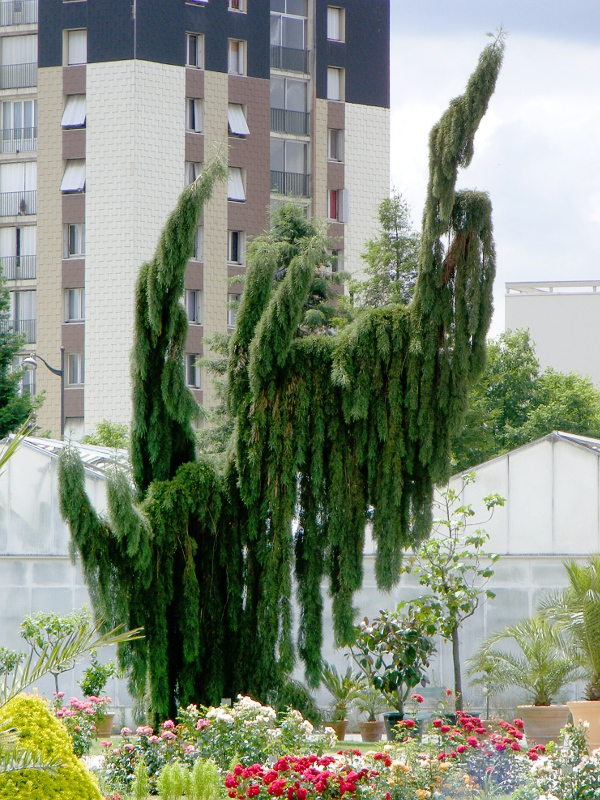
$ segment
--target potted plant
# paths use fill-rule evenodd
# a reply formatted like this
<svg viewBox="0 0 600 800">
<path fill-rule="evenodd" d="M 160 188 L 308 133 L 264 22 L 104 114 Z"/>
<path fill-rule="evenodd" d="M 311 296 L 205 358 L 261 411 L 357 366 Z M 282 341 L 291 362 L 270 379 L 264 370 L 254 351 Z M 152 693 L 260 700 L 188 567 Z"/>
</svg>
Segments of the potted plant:
<svg viewBox="0 0 600 800">
<path fill-rule="evenodd" d="M 377 714 L 381 713 L 386 710 L 387 706 L 383 697 L 379 691 L 372 684 L 365 682 L 365 685 L 360 688 L 356 700 L 356 706 L 360 712 L 367 714 L 367 720 L 358 722 L 358 725 L 362 740 L 366 742 L 379 742 L 385 729 L 385 723 L 381 720 L 377 720 Z"/>
<path fill-rule="evenodd" d="M 380 616 L 371 622 L 366 618 L 356 627 L 354 643 L 351 648 L 352 657 L 371 685 L 381 693 L 388 705 L 396 711 L 383 715 L 388 739 L 395 739 L 395 726 L 403 719 L 405 702 L 414 686 L 429 683 L 425 671 L 429 664 L 429 658 L 436 650 L 431 637 L 436 634 L 436 623 L 432 616 L 401 602 L 396 612 L 380 611 Z"/>
<path fill-rule="evenodd" d="M 569 712 L 568 706 L 554 704 L 555 697 L 566 685 L 582 677 L 582 673 L 573 650 L 550 620 L 538 614 L 506 628 L 490 636 L 481 646 L 469 661 L 468 674 L 476 679 L 472 682 L 488 685 L 491 677 L 493 681 L 493 691 L 498 692 L 509 686 L 525 690 L 530 703 L 518 706 L 519 713 L 524 722 L 527 737 L 539 744 L 547 744 L 550 740 L 558 741 L 561 729 L 567 724 Z M 510 639 L 518 646 L 520 652 L 498 649 L 497 644 Z"/>
<path fill-rule="evenodd" d="M 344 674 L 340 674 L 335 666 L 324 661 L 322 666 L 321 679 L 325 687 L 333 697 L 333 701 L 331 705 L 331 715 L 330 726 L 335 730 L 338 740 L 343 741 L 345 737 L 348 724 L 347 712 L 352 702 L 356 700 L 362 684 L 364 680 L 362 676 L 354 674 L 349 665 Z"/>
<path fill-rule="evenodd" d="M 79 684 L 84 695 L 94 702 L 95 713 L 98 735 L 106 736 L 111 734 L 115 713 L 106 710 L 106 705 L 111 699 L 101 696 L 108 680 L 115 675 L 117 671 L 113 661 L 103 664 L 98 662 L 96 653 L 92 653 L 91 666 L 85 669 L 81 680 Z"/>
<path fill-rule="evenodd" d="M 600 555 L 594 555 L 589 558 L 585 564 L 579 564 L 573 560 L 565 563 L 569 583 L 565 590 L 549 598 L 543 605 L 543 611 L 558 623 L 575 649 L 577 661 L 587 680 L 584 700 L 567 702 L 576 725 L 579 720 L 589 723 L 588 734 L 588 747 L 590 752 L 600 746 Z"/>
</svg>

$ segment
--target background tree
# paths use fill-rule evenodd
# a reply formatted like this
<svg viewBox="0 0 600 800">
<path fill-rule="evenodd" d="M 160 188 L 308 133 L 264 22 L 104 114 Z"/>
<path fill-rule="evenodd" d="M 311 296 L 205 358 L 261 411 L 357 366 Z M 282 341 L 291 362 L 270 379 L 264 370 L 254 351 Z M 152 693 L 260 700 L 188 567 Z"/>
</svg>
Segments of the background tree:
<svg viewBox="0 0 600 800">
<path fill-rule="evenodd" d="M 542 374 L 528 330 L 505 331 L 487 344 L 487 361 L 483 375 L 470 392 L 469 405 L 464 425 L 452 442 L 457 471 L 465 470 L 521 445 L 525 444 L 556 430 L 596 437 L 600 436 L 600 393 L 589 380 L 575 373 L 563 374 L 548 367 Z"/>
<path fill-rule="evenodd" d="M 418 232 L 413 229 L 410 216 L 410 208 L 400 192 L 394 192 L 391 197 L 384 199 L 378 207 L 378 216 L 381 230 L 378 237 L 370 240 L 366 244 L 366 249 L 362 256 L 366 263 L 365 273 L 369 277 L 364 281 L 349 281 L 349 291 L 356 307 L 378 307 L 393 303 L 409 304 L 416 283 L 420 240 Z"/>
<path fill-rule="evenodd" d="M 23 337 L 15 334 L 8 326 L 10 310 L 10 296 L 4 280 L 0 277 L 0 438 L 4 438 L 9 433 L 16 430 L 30 417 L 34 407 L 31 396 L 28 392 L 20 393 L 20 383 L 23 373 L 22 369 L 13 369 L 13 360 L 15 355 L 20 349 L 23 343 Z"/>
<path fill-rule="evenodd" d="M 180 299 L 199 215 L 215 180 L 226 177 L 226 166 L 219 158 L 184 192 L 161 234 L 154 258 L 141 268 L 136 295 L 136 335 L 132 357 L 133 389 L 132 454 L 134 484 L 118 470 L 108 482 L 108 519 L 100 519 L 86 494 L 84 469 L 75 447 L 63 449 L 59 461 L 61 510 L 81 554 L 94 608 L 108 620 L 146 628 L 147 638 L 120 652 L 122 666 L 131 668 L 133 692 L 142 694 L 149 674 L 153 714 L 163 718 L 190 701 L 214 702 L 242 691 L 262 699 L 283 685 L 300 653 L 308 682 L 315 686 L 321 677 L 322 580 L 329 578 L 336 642 L 345 644 L 354 638 L 352 595 L 361 587 L 364 531 L 371 506 L 377 547 L 376 576 L 379 587 L 387 590 L 400 578 L 401 550 L 426 538 L 430 530 L 433 487 L 450 475 L 450 433 L 462 422 L 469 386 L 482 371 L 495 267 L 490 200 L 484 193 L 454 190 L 458 169 L 471 163 L 474 135 L 486 109 L 502 62 L 503 42 L 501 37 L 484 50 L 463 96 L 454 99 L 430 136 L 430 177 L 424 214 L 418 278 L 412 303 L 364 310 L 352 323 L 338 327 L 326 307 L 327 242 L 319 228 L 290 205 L 275 214 L 270 231 L 252 242 L 227 365 L 227 411 L 234 423 L 231 452 L 221 473 L 213 461 L 197 459 L 192 421 L 199 409 L 184 382 L 183 357 L 187 323 Z M 300 609 L 297 642 L 293 636 L 291 595 L 294 568 Z"/>
</svg>

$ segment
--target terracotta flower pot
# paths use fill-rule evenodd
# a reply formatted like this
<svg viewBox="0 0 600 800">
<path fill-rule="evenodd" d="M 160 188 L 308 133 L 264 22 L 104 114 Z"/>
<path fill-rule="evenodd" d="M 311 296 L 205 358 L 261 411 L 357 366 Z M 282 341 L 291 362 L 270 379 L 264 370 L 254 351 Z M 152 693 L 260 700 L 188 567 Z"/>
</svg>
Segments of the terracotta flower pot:
<svg viewBox="0 0 600 800">
<path fill-rule="evenodd" d="M 100 724 L 98 728 L 97 734 L 101 736 L 110 736 L 112 732 L 113 725 L 115 714 L 114 712 L 106 712 L 103 720 Z"/>
<path fill-rule="evenodd" d="M 358 725 L 362 740 L 365 742 L 376 742 L 380 741 L 385 729 L 385 723 L 380 720 L 369 720 L 367 721 L 359 722 Z"/>
<path fill-rule="evenodd" d="M 388 741 L 395 741 L 397 737 L 398 733 L 395 727 L 397 724 L 403 720 L 404 714 L 399 712 L 391 712 L 383 715 L 384 717 L 385 728 Z"/>
<path fill-rule="evenodd" d="M 338 741 L 344 741 L 348 724 L 350 723 L 347 719 L 330 722 L 328 726 L 334 729 L 337 737 Z"/>
<path fill-rule="evenodd" d="M 529 745 L 533 742 L 545 745 L 552 741 L 558 742 L 560 737 L 560 731 L 567 723 L 570 709 L 565 705 L 536 706 L 524 705 L 517 708 L 519 715 L 524 721 L 525 734 Z"/>
<path fill-rule="evenodd" d="M 587 734 L 588 750 L 590 753 L 594 750 L 600 747 L 600 701 L 583 701 L 569 701 L 567 704 L 572 715 L 574 724 L 577 725 L 580 720 L 589 724 Z"/>
</svg>

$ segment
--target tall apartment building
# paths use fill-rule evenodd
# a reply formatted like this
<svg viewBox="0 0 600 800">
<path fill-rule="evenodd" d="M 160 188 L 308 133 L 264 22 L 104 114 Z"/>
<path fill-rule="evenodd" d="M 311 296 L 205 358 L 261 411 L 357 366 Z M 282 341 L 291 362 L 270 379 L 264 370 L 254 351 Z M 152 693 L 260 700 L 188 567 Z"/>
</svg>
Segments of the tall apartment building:
<svg viewBox="0 0 600 800">
<path fill-rule="evenodd" d="M 140 265 L 152 256 L 160 230 L 185 184 L 191 182 L 216 150 L 228 146 L 229 180 L 216 188 L 198 229 L 195 253 L 187 268 L 185 302 L 190 323 L 186 349 L 186 380 L 200 403 L 213 404 L 212 390 L 195 361 L 208 351 L 204 336 L 233 329 L 239 287 L 228 281 L 244 273 L 246 244 L 268 226 L 268 209 L 290 195 L 306 205 L 308 214 L 327 221 L 338 259 L 349 272 L 360 272 L 364 241 L 374 234 L 377 205 L 389 192 L 389 0 L 0 0 L 2 127 L 0 163 L 0 259 L 12 296 L 11 324 L 27 336 L 23 354 L 34 352 L 59 367 L 61 346 L 65 351 L 64 411 L 67 435 L 91 431 L 103 419 L 128 423 L 131 414 L 129 357 L 133 333 L 134 284 Z M 60 430 L 60 380 L 41 365 L 25 378 L 36 391 L 46 391 L 39 424 L 57 436 Z"/>
</svg>

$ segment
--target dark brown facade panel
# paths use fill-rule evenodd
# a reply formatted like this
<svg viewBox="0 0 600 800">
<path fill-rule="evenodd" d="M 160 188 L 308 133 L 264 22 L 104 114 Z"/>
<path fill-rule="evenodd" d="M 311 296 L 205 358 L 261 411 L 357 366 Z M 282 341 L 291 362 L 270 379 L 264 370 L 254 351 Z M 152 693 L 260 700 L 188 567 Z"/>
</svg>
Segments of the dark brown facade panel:
<svg viewBox="0 0 600 800">
<path fill-rule="evenodd" d="M 64 396 L 65 394 L 65 418 L 70 418 L 75 417 L 79 418 L 84 416 L 84 388 L 65 388 Z"/>
<path fill-rule="evenodd" d="M 203 264 L 196 261 L 190 261 L 188 263 L 185 275 L 185 289 L 191 290 L 202 291 L 203 289 Z"/>
<path fill-rule="evenodd" d="M 63 67 L 63 94 L 67 95 L 82 94 L 86 93 L 86 65 L 75 65 L 73 66 L 67 66 Z"/>
<path fill-rule="evenodd" d="M 228 268 L 228 280 L 236 277 L 245 275 L 246 270 L 246 266 L 240 266 L 229 264 L 227 270 Z"/>
<path fill-rule="evenodd" d="M 186 97 L 192 98 L 203 99 L 204 97 L 204 71 L 196 68 L 186 68 Z"/>
<path fill-rule="evenodd" d="M 85 159 L 86 151 L 86 132 L 85 128 L 70 130 L 63 130 L 62 135 L 62 156 L 63 160 L 76 159 Z"/>
<path fill-rule="evenodd" d="M 84 288 L 85 284 L 85 259 L 64 259 L 62 262 L 62 288 Z"/>
<path fill-rule="evenodd" d="M 229 102 L 243 105 L 248 102 L 247 100 L 248 94 L 253 91 L 251 84 L 257 82 L 268 83 L 259 79 L 255 79 L 244 76 L 230 75 L 228 77 L 228 96 Z"/>
<path fill-rule="evenodd" d="M 202 390 L 192 389 L 191 391 L 199 405 L 203 405 L 203 392 Z"/>
<path fill-rule="evenodd" d="M 343 189 L 345 185 L 345 171 L 343 163 L 329 161 L 327 167 L 327 185 L 328 189 L 337 190 Z"/>
<path fill-rule="evenodd" d="M 335 129 L 345 129 L 345 105 L 343 102 L 333 101 L 328 101 L 327 116 L 327 127 Z"/>
<path fill-rule="evenodd" d="M 202 163 L 204 160 L 204 135 L 198 133 L 186 132 L 185 139 L 185 159 L 187 162 Z"/>
<path fill-rule="evenodd" d="M 229 166 L 236 167 L 245 167 L 249 162 L 249 158 L 248 154 L 253 148 L 253 143 L 247 138 L 228 136 L 228 144 L 229 148 L 228 159 Z"/>
<path fill-rule="evenodd" d="M 77 193 L 73 194 L 62 194 L 62 217 L 63 223 L 81 224 L 85 224 L 85 193 Z"/>
<path fill-rule="evenodd" d="M 191 324 L 188 327 L 185 350 L 188 353 L 195 353 L 199 355 L 203 355 L 203 325 Z"/>
<path fill-rule="evenodd" d="M 332 249 L 343 250 L 344 244 L 343 238 L 344 234 L 344 225 L 341 223 L 334 223 L 329 224 L 328 235 L 331 241 L 331 245 Z"/>
<path fill-rule="evenodd" d="M 84 352 L 85 333 L 85 323 L 81 322 L 63 323 L 61 330 L 61 341 L 66 353 L 80 353 Z"/>
</svg>

